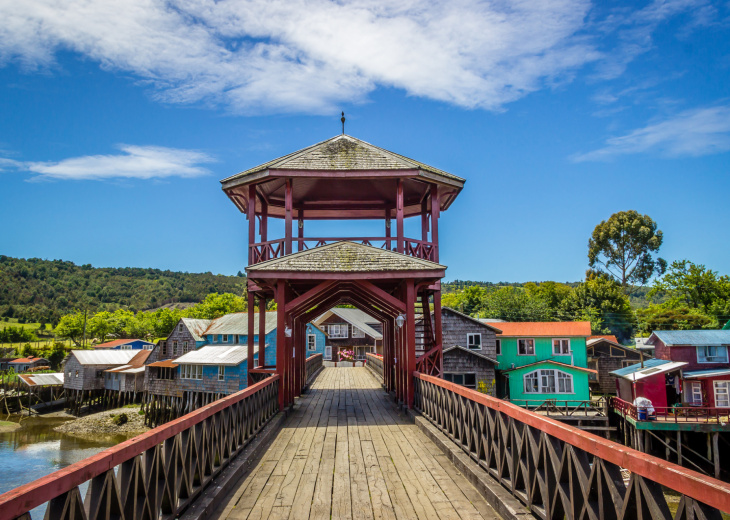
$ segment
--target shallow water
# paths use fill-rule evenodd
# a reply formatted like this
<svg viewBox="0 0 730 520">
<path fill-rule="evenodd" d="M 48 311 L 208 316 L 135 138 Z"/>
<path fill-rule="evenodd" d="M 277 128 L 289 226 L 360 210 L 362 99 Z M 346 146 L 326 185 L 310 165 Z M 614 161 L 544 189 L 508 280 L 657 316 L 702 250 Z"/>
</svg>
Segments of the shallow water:
<svg viewBox="0 0 730 520">
<path fill-rule="evenodd" d="M 49 474 L 95 454 L 126 439 L 126 437 L 91 440 L 81 439 L 53 431 L 53 428 L 62 424 L 69 419 L 60 418 L 33 417 L 23 419 L 19 430 L 8 433 L 0 433 L 0 494 Z M 45 505 L 32 511 L 32 518 L 42 518 Z M 81 488 L 82 496 L 86 491 Z"/>
</svg>

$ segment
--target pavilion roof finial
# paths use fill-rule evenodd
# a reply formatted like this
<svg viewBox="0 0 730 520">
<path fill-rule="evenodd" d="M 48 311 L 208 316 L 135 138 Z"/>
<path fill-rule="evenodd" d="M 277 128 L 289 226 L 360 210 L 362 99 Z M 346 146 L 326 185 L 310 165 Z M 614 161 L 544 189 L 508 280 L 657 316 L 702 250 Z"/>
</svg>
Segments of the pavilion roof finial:
<svg viewBox="0 0 730 520">
<path fill-rule="evenodd" d="M 342 111 L 341 115 L 342 115 L 341 119 L 342 127 L 342 133 L 344 136 L 345 132 L 345 123 L 346 119 L 344 115 L 344 111 Z"/>
</svg>

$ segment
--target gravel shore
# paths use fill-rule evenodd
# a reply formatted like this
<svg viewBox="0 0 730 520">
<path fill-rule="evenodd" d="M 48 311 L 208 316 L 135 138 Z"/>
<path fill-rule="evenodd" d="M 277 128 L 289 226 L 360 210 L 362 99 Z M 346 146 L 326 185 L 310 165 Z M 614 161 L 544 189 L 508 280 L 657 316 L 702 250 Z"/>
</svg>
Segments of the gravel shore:
<svg viewBox="0 0 730 520">
<path fill-rule="evenodd" d="M 70 421 L 53 429 L 56 431 L 67 434 L 86 438 L 102 436 L 123 436 L 130 437 L 150 430 L 144 423 L 144 416 L 139 414 L 140 407 L 125 407 L 97 413 Z M 128 420 L 126 423 L 119 425 L 115 423 L 113 419 L 121 414 L 126 414 Z"/>
</svg>

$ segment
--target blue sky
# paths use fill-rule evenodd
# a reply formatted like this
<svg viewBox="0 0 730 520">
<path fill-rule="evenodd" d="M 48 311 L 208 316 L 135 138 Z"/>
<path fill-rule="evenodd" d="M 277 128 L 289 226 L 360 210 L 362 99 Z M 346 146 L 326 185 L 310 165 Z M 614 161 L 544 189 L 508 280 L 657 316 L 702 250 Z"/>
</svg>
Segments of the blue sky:
<svg viewBox="0 0 730 520">
<path fill-rule="evenodd" d="M 730 255 L 723 235 L 730 222 L 726 203 L 730 185 L 730 3 L 693 0 L 655 2 L 595 3 L 579 0 L 529 2 L 289 1 L 169 1 L 129 0 L 122 11 L 114 3 L 92 0 L 70 8 L 53 1 L 28 0 L 21 2 L 0 1 L 0 225 L 0 254 L 21 257 L 59 258 L 99 266 L 135 266 L 232 275 L 245 267 L 246 220 L 220 190 L 219 179 L 338 134 L 340 110 L 346 111 L 348 134 L 467 178 L 466 188 L 441 221 L 442 261 L 448 265 L 447 278 L 493 281 L 581 280 L 587 266 L 587 242 L 593 227 L 616 211 L 635 209 L 656 219 L 666 238 L 660 254 L 669 261 L 686 258 L 730 274 Z M 359 235 L 375 227 L 370 223 L 331 225 L 331 235 Z"/>
</svg>

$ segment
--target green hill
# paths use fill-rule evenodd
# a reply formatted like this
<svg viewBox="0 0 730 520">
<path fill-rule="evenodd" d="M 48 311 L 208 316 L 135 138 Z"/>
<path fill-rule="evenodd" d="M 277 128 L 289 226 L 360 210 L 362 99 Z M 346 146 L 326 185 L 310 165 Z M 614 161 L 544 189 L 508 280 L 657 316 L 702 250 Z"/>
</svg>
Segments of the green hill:
<svg viewBox="0 0 730 520">
<path fill-rule="evenodd" d="M 245 279 L 242 275 L 236 276 L 215 275 L 211 273 L 188 273 L 141 268 L 94 268 L 89 264 L 79 265 L 63 260 L 21 259 L 0 255 L 0 317 L 16 318 L 21 323 L 55 323 L 64 315 L 77 309 L 87 309 L 91 312 L 124 308 L 134 311 L 156 308 L 172 304 L 201 302 L 209 293 L 231 293 L 243 295 L 245 287 Z"/>
</svg>

